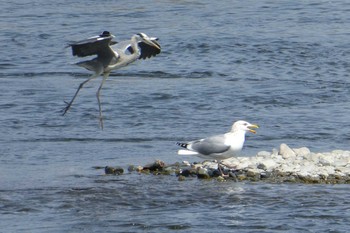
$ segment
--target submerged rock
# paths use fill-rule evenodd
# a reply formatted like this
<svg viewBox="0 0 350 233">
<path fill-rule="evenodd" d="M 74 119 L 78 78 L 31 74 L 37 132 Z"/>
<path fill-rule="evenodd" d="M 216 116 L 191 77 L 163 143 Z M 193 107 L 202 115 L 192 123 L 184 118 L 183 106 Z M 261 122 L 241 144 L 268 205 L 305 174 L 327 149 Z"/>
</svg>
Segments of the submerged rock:
<svg viewBox="0 0 350 233">
<path fill-rule="evenodd" d="M 105 170 L 105 174 L 120 175 L 124 173 L 124 169 L 120 167 L 114 167 L 106 166 L 104 170 Z"/>
</svg>

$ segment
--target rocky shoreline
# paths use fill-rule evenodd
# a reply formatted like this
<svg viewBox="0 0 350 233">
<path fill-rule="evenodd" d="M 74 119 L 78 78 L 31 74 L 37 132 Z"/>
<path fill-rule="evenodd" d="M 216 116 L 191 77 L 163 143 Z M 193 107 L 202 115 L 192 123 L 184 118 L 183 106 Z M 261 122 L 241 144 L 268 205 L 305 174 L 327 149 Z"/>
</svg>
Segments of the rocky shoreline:
<svg viewBox="0 0 350 233">
<path fill-rule="evenodd" d="M 242 181 L 260 181 L 278 183 L 288 182 L 297 183 L 312 183 L 335 184 L 350 184 L 350 151 L 339 150 L 335 150 L 331 152 L 319 153 L 311 152 L 307 147 L 297 148 L 291 148 L 285 144 L 281 144 L 279 150 L 274 149 L 272 152 L 262 151 L 255 156 L 251 157 L 234 157 L 221 161 L 219 168 L 217 162 L 213 161 L 207 161 L 192 164 L 185 162 L 168 165 L 162 161 L 158 160 L 151 164 L 143 166 L 129 166 L 128 172 L 137 172 L 143 174 L 166 175 L 172 175 L 177 177 L 181 181 L 188 179 L 190 177 L 196 177 L 200 179 L 216 179 L 220 181 L 232 180 L 237 182 Z M 120 175 L 124 173 L 124 169 L 119 167 L 111 167 L 107 166 L 105 169 L 105 174 Z"/>
</svg>

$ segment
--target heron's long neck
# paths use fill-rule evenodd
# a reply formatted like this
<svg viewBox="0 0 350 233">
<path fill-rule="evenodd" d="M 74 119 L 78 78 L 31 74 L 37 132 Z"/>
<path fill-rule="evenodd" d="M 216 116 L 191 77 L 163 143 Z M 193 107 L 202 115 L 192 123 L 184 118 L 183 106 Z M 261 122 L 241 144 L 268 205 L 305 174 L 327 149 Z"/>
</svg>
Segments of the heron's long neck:
<svg viewBox="0 0 350 233">
<path fill-rule="evenodd" d="M 131 39 L 131 44 L 130 44 L 133 50 L 134 51 L 130 54 L 124 54 L 126 53 L 122 50 L 118 51 L 120 57 L 115 64 L 109 65 L 109 68 L 110 70 L 120 68 L 126 66 L 131 63 L 137 60 L 140 56 L 140 50 L 138 45 L 138 41 L 136 37 L 134 35 Z"/>
<path fill-rule="evenodd" d="M 137 56 L 140 56 L 141 52 L 139 47 L 138 44 L 139 41 L 137 40 L 137 36 L 133 36 L 131 39 L 131 46 L 134 52 L 134 54 L 137 54 Z"/>
</svg>

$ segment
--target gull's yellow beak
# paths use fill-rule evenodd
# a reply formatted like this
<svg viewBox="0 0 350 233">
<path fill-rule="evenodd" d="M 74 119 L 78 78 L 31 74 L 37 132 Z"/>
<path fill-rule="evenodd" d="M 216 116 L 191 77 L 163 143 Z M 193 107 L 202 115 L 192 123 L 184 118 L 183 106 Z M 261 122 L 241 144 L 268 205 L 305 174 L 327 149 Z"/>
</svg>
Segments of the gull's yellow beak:
<svg viewBox="0 0 350 233">
<path fill-rule="evenodd" d="M 248 127 L 250 132 L 256 134 L 256 132 L 257 131 L 253 130 L 259 128 L 259 125 L 255 124 L 250 125 Z"/>
</svg>

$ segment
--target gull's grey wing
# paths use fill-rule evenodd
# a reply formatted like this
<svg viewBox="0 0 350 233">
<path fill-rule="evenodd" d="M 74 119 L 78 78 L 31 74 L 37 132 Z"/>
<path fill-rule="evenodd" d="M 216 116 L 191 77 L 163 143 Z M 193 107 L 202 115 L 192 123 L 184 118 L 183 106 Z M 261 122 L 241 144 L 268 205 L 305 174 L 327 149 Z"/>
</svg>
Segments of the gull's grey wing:
<svg viewBox="0 0 350 233">
<path fill-rule="evenodd" d="M 84 40 L 69 44 L 72 48 L 73 57 L 74 56 L 83 57 L 92 55 L 105 56 L 113 56 L 114 54 L 111 48 L 110 49 L 110 45 L 115 43 L 117 42 L 112 41 L 113 36 L 107 36 L 103 37 L 99 36 L 98 37 L 94 37 Z"/>
<path fill-rule="evenodd" d="M 218 135 L 214 136 L 199 140 L 191 142 L 191 148 L 199 153 L 204 155 L 208 155 L 218 153 L 223 153 L 230 149 L 230 146 L 224 144 L 225 140 L 225 136 L 223 135 Z"/>
</svg>

